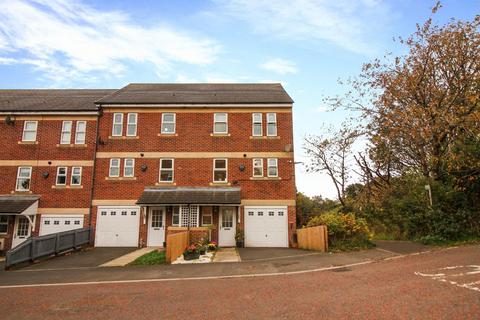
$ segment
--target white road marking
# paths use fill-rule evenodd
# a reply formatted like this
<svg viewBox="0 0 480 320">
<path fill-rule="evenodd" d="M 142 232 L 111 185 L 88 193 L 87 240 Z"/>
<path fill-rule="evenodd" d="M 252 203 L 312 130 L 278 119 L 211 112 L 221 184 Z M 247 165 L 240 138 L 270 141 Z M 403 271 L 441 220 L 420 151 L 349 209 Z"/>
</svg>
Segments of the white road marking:
<svg viewBox="0 0 480 320">
<path fill-rule="evenodd" d="M 435 280 L 453 285 L 459 287 L 464 288 L 475 291 L 480 292 L 480 265 L 467 265 L 465 266 L 451 266 L 438 269 L 436 271 L 441 273 L 429 273 L 415 272 L 415 275 L 424 277 L 428 277 Z M 466 283 L 461 283 L 461 277 L 466 276 L 475 275 L 479 273 L 479 280 L 477 281 Z M 456 269 L 466 269 L 471 271 L 462 272 L 451 274 L 443 273 L 442 271 L 458 270 Z M 456 281 L 450 279 L 454 278 Z"/>
</svg>

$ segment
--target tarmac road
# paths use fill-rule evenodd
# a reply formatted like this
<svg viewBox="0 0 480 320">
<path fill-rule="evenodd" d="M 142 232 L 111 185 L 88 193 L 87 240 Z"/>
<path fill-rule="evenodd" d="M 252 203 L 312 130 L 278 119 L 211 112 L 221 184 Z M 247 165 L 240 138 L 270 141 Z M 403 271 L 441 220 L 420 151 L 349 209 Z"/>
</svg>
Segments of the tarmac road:
<svg viewBox="0 0 480 320">
<path fill-rule="evenodd" d="M 0 318 L 5 319 L 169 319 L 177 318 L 202 319 L 296 319 L 300 318 L 373 319 L 480 319 L 480 246 L 466 246 L 363 263 L 347 267 L 320 271 L 267 276 L 194 280 L 179 280 L 165 279 L 161 281 L 136 280 L 132 282 L 77 284 L 0 288 Z"/>
</svg>

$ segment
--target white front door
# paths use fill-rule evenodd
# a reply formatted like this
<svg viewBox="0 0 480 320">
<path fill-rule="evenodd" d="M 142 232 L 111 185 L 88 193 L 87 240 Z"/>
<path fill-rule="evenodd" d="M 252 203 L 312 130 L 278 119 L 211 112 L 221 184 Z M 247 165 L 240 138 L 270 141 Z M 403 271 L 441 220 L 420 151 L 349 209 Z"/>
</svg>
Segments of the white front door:
<svg viewBox="0 0 480 320">
<path fill-rule="evenodd" d="M 31 233 L 31 229 L 29 221 L 27 217 L 19 215 L 15 217 L 15 228 L 12 243 L 12 248 L 16 247 L 30 237 Z"/>
<path fill-rule="evenodd" d="M 165 240 L 165 208 L 160 207 L 158 208 L 151 208 L 150 210 L 148 226 L 147 246 L 158 246 L 162 247 Z"/>
<path fill-rule="evenodd" d="M 235 217 L 236 207 L 220 207 L 219 224 L 219 246 L 226 247 L 235 246 L 235 242 L 236 224 Z"/>
</svg>

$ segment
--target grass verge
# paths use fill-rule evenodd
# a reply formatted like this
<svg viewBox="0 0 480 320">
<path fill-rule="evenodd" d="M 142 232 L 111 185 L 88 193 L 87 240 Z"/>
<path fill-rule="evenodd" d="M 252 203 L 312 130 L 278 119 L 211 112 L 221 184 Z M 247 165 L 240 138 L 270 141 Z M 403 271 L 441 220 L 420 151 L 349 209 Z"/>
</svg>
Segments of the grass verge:
<svg viewBox="0 0 480 320">
<path fill-rule="evenodd" d="M 165 264 L 166 262 L 165 251 L 160 251 L 156 250 L 141 256 L 129 264 L 130 265 L 135 266 L 150 265 L 154 265 Z"/>
<path fill-rule="evenodd" d="M 439 246 L 443 247 L 456 246 L 470 244 L 480 244 L 480 236 L 467 236 L 454 240 L 450 240 L 439 237 L 433 236 L 426 236 L 421 238 L 416 240 L 416 241 L 426 245 Z"/>
</svg>

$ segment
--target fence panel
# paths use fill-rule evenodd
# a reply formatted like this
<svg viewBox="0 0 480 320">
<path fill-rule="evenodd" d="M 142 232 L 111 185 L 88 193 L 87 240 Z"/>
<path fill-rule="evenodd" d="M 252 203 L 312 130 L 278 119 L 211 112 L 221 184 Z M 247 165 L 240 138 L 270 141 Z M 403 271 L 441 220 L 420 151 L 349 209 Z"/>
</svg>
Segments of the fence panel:
<svg viewBox="0 0 480 320">
<path fill-rule="evenodd" d="M 297 239 L 299 248 L 304 249 L 311 250 L 315 250 L 319 251 L 324 252 L 328 251 L 328 234 L 326 226 L 317 226 L 315 227 L 311 227 L 299 229 L 297 231 Z"/>
<path fill-rule="evenodd" d="M 167 236 L 166 247 L 166 259 L 167 263 L 171 263 L 171 262 L 176 260 L 180 255 L 182 255 L 185 249 L 189 243 L 189 235 L 188 231 L 184 232 L 181 232 L 173 234 Z"/>
</svg>

